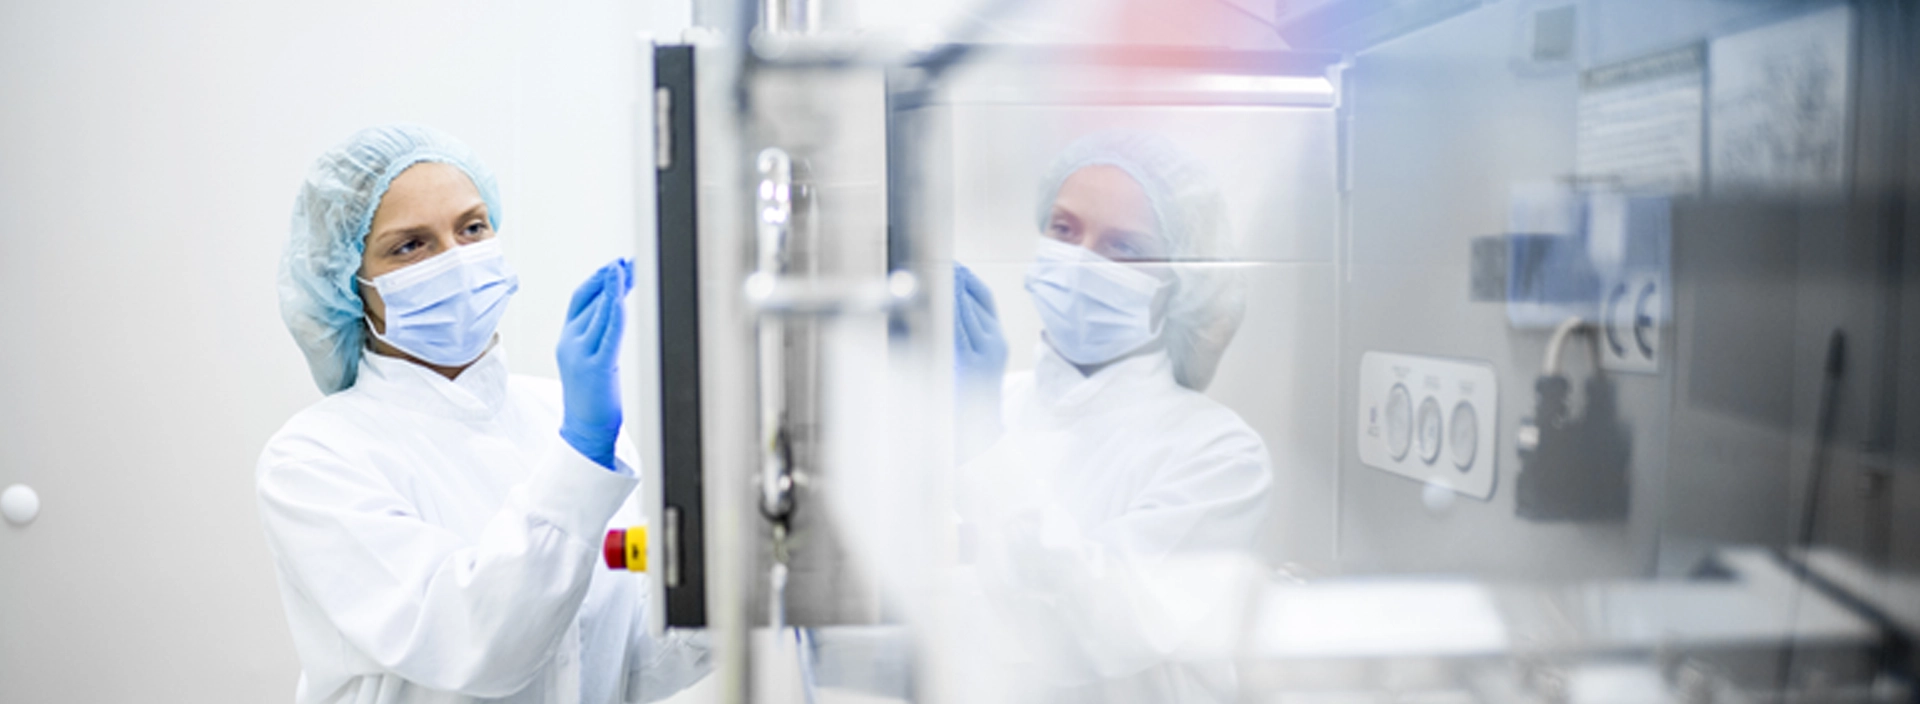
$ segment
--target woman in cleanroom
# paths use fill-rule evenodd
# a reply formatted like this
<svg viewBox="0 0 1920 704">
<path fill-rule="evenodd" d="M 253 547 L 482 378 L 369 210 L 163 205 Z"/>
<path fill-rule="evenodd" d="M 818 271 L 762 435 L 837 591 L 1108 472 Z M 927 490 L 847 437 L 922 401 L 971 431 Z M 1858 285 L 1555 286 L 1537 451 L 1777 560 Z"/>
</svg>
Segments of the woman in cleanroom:
<svg viewBox="0 0 1920 704">
<path fill-rule="evenodd" d="M 315 160 L 297 195 L 278 287 L 282 314 L 325 398 L 292 417 L 262 451 L 256 474 L 259 505 L 302 669 L 294 700 L 300 704 L 500 701 L 610 703 L 658 699 L 705 672 L 705 648 L 678 635 L 649 636 L 646 586 L 638 577 L 595 568 L 605 528 L 639 482 L 619 447 L 621 416 L 617 361 L 632 264 L 620 259 L 597 270 L 573 294 L 556 352 L 560 383 L 509 373 L 497 326 L 520 282 L 499 246 L 501 211 L 495 178 L 465 144 L 428 127 L 397 125 L 362 130 Z"/>
</svg>

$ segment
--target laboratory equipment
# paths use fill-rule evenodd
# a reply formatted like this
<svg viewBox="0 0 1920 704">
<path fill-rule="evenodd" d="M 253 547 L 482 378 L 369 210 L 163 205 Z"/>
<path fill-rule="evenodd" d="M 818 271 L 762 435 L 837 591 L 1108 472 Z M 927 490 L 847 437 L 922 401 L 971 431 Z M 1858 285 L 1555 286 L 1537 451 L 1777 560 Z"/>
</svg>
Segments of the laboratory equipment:
<svg viewBox="0 0 1920 704">
<path fill-rule="evenodd" d="M 1753 43 L 1717 41 L 1803 17 L 1797 10 L 1702 2 L 1422 1 L 1390 13 L 1358 0 L 1330 0 L 1251 13 L 1233 2 L 1209 3 L 1237 29 L 1192 40 L 1185 27 L 1137 7 L 1061 9 L 1091 41 L 1050 40 L 1059 26 L 994 2 L 949 28 L 953 41 L 916 43 L 831 30 L 832 4 L 715 10 L 717 38 L 657 49 L 651 96 L 656 111 L 665 497 L 657 534 L 669 623 L 731 632 L 730 678 L 792 653 L 748 649 L 746 632 L 796 625 L 902 639 L 916 700 L 1017 699 L 1086 664 L 1049 659 L 1086 653 L 1011 626 L 1033 661 L 982 664 L 972 632 L 1006 604 L 968 602 L 969 580 L 1004 567 L 954 508 L 969 468 L 954 465 L 952 263 L 996 294 L 1010 371 L 1042 364 L 1047 315 L 1014 297 L 1041 248 L 1030 209 L 1048 160 L 1076 139 L 1111 129 L 1154 131 L 1191 152 L 1218 177 L 1240 256 L 1196 263 L 1247 281 L 1246 317 L 1204 391 L 1256 430 L 1273 459 L 1270 538 L 1252 549 L 1167 562 L 1166 575 L 1119 548 L 1097 558 L 1144 631 L 1182 634 L 1165 656 L 1217 674 L 1228 700 L 1394 696 L 1490 701 L 1900 700 L 1912 694 L 1916 599 L 1904 521 L 1916 440 L 1914 375 L 1900 364 L 1917 345 L 1913 154 L 1902 126 L 1914 124 L 1909 8 L 1877 0 L 1846 3 L 1860 59 L 1822 65 L 1833 36 L 1769 63 L 1797 79 L 1857 70 L 1840 110 L 1860 125 L 1846 192 L 1716 192 L 1712 113 L 1748 109 L 1709 100 L 1708 74 L 1764 69 L 1727 63 Z M 1037 555 L 1078 543 L 1081 525 L 1041 511 L 1027 525 Z M 1844 328 L 1849 373 L 1830 379 L 1821 372 L 1827 338 Z M 827 638 L 813 642 L 806 671 L 838 672 Z M 1046 560 L 1008 561 L 1021 576 L 1059 578 Z"/>
<path fill-rule="evenodd" d="M 1497 447 L 1499 383 L 1491 366 L 1484 363 L 1374 352 L 1362 356 L 1357 401 L 1358 420 L 1354 446 L 1364 464 L 1485 501 L 1492 496 L 1497 482 L 1495 453 L 1481 449 Z"/>
</svg>

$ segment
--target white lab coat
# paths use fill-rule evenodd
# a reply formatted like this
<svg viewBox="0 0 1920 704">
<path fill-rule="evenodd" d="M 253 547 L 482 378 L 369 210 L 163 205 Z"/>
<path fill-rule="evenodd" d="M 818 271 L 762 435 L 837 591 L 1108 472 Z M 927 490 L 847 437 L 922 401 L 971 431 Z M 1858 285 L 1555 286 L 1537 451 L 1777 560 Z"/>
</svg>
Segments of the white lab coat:
<svg viewBox="0 0 1920 704">
<path fill-rule="evenodd" d="M 1230 665 L 1181 665 L 1177 656 L 1202 622 L 1219 617 L 1220 592 L 1205 584 L 1195 585 L 1186 563 L 1225 555 L 1244 560 L 1255 550 L 1267 512 L 1272 469 L 1263 441 L 1233 410 L 1174 382 L 1169 358 L 1162 351 L 1125 359 L 1086 377 L 1042 343 L 1035 372 L 1008 378 L 1004 436 L 962 469 L 959 499 L 961 516 L 978 542 L 977 575 L 986 607 L 1036 672 L 1028 673 L 1043 689 L 1011 698 L 1047 701 L 1213 701 L 1233 698 L 1234 676 Z"/>
<path fill-rule="evenodd" d="M 648 635 L 646 577 L 608 570 L 600 560 L 604 530 L 639 482 L 625 461 L 612 472 L 583 457 L 560 439 L 561 401 L 557 382 L 509 374 L 498 344 L 454 381 L 403 359 L 364 354 L 355 385 L 299 412 L 268 443 L 257 464 L 257 498 L 303 673 L 294 700 L 300 704 L 385 704 L 490 700 L 602 704 L 658 698 L 688 684 L 705 670 L 705 649 L 676 633 L 658 641 Z"/>
</svg>

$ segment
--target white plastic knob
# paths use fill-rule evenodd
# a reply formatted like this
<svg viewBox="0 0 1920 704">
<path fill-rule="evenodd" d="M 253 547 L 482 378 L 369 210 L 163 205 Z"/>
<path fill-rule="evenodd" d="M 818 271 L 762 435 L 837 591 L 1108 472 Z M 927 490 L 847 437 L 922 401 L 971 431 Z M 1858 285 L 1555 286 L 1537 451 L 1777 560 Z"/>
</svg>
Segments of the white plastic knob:
<svg viewBox="0 0 1920 704">
<path fill-rule="evenodd" d="M 8 522 L 18 525 L 24 525 L 35 520 L 40 508 L 40 501 L 36 491 L 24 484 L 13 484 L 0 493 L 0 512 Z"/>
<path fill-rule="evenodd" d="M 1445 514 L 1454 503 L 1455 491 L 1449 483 L 1442 479 L 1436 479 L 1423 484 L 1421 496 L 1422 502 L 1429 512 L 1435 514 Z"/>
</svg>

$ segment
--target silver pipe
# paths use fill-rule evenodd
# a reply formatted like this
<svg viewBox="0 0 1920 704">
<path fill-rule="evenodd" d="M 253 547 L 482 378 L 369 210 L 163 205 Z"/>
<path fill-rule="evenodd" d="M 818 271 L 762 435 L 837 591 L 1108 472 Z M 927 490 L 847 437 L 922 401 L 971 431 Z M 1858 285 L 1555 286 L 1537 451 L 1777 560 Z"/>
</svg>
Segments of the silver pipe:
<svg viewBox="0 0 1920 704">
<path fill-rule="evenodd" d="M 794 34 L 807 35 L 817 33 L 821 27 L 822 8 L 818 0 L 761 0 L 759 5 L 760 9 L 760 30 L 765 34 L 771 35 Z"/>
<path fill-rule="evenodd" d="M 776 317 L 757 317 L 759 372 L 758 387 L 761 466 L 759 481 L 761 513 L 770 520 L 784 521 L 793 508 L 793 485 L 791 459 L 786 423 L 787 386 L 785 321 Z M 759 178 L 755 202 L 757 251 L 755 272 L 750 280 L 778 280 L 786 272 L 793 213 L 792 160 L 783 149 L 769 147 L 759 153 L 755 163 Z"/>
<path fill-rule="evenodd" d="M 751 273 L 752 199 L 743 197 L 755 183 L 746 146 L 750 111 L 743 88 L 753 72 L 747 46 L 757 17 L 753 0 L 700 0 L 702 25 L 719 30 L 721 38 L 698 46 L 695 96 L 700 167 L 703 185 L 701 196 L 698 253 L 702 365 L 701 398 L 714 400 L 702 405 L 705 556 L 708 629 L 712 637 L 717 700 L 725 704 L 745 704 L 753 698 L 750 622 L 759 518 L 747 503 L 759 454 L 755 453 L 757 413 L 745 400 L 754 397 L 753 313 L 736 283 Z"/>
</svg>

